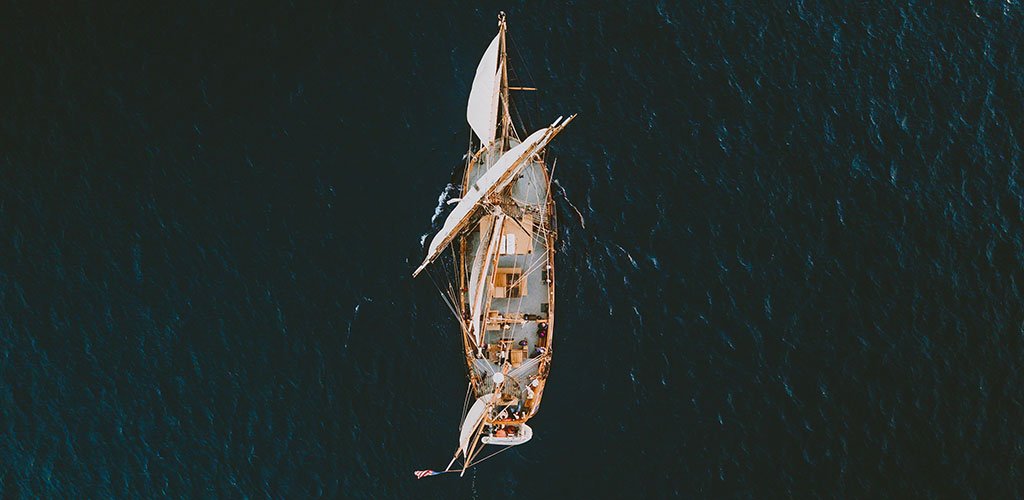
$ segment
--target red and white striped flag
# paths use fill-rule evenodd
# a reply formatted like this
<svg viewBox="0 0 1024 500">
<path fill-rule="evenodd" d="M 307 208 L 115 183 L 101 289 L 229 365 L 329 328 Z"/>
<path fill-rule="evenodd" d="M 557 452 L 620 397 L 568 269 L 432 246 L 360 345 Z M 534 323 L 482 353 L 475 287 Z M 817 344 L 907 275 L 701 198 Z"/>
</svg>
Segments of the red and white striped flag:
<svg viewBox="0 0 1024 500">
<path fill-rule="evenodd" d="M 421 479 L 425 477 L 436 475 L 441 473 L 431 470 L 422 470 L 418 471 L 414 471 L 414 475 L 415 475 L 417 479 Z"/>
</svg>

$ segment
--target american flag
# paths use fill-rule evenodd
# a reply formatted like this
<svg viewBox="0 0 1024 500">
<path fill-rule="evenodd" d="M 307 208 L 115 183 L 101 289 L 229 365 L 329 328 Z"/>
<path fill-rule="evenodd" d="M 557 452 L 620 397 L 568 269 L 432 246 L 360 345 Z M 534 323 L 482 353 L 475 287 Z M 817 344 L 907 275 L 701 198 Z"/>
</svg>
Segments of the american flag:
<svg viewBox="0 0 1024 500">
<path fill-rule="evenodd" d="M 421 479 L 425 477 L 436 475 L 441 473 L 431 470 L 422 470 L 418 471 L 414 471 L 414 475 L 415 475 L 417 479 Z"/>
</svg>

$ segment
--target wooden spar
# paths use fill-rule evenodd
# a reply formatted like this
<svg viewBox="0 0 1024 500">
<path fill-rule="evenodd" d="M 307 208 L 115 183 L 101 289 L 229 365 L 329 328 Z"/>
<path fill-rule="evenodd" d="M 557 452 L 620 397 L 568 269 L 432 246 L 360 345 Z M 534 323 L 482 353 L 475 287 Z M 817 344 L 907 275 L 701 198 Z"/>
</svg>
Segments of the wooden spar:
<svg viewBox="0 0 1024 500">
<path fill-rule="evenodd" d="M 466 193 L 469 187 L 468 181 L 472 170 L 482 155 L 488 150 L 487 145 L 482 144 L 479 150 L 471 155 L 464 177 L 462 189 L 462 194 Z"/>
<path fill-rule="evenodd" d="M 455 261 L 458 267 L 458 298 L 460 305 L 464 305 L 464 295 L 466 291 L 466 283 L 465 270 L 463 265 L 459 264 L 459 261 Z M 468 352 L 470 349 L 467 328 L 462 328 L 463 334 L 464 349 Z M 459 246 L 459 256 L 464 258 L 466 247 L 466 243 L 465 239 L 460 239 Z M 463 317 L 459 319 L 460 324 L 465 324 L 465 319 Z"/>
<path fill-rule="evenodd" d="M 486 404 L 485 410 L 480 420 L 477 425 L 477 429 L 469 449 L 464 452 L 465 460 L 460 476 L 461 478 L 471 464 L 471 460 L 475 455 L 476 446 L 479 444 L 484 425 L 488 422 L 488 415 L 494 407 L 494 397 L 492 397 L 491 401 Z M 496 395 L 498 385 L 496 384 Z"/>
<path fill-rule="evenodd" d="M 471 461 L 475 454 L 476 447 L 479 443 L 482 432 L 486 419 L 481 419 L 473 440 L 469 448 L 465 453 L 466 460 L 460 473 L 461 478 L 471 464 Z"/>
<path fill-rule="evenodd" d="M 508 90 L 513 91 L 534 91 L 538 90 L 537 88 L 531 87 L 508 87 Z"/>
<path fill-rule="evenodd" d="M 451 470 L 451 467 L 457 459 L 459 455 L 461 452 L 461 448 L 457 448 L 457 449 L 452 459 L 445 469 L 445 473 Z"/>
<path fill-rule="evenodd" d="M 513 216 L 509 216 L 510 219 L 525 233 L 529 234 L 531 231 L 524 226 L 519 219 Z"/>
<path fill-rule="evenodd" d="M 503 111 L 502 122 L 502 143 L 501 150 L 504 151 L 508 146 L 508 130 L 511 119 L 509 109 L 507 58 L 506 51 L 506 30 L 505 15 L 503 11 L 499 14 L 500 48 L 500 55 L 499 64 L 502 71 L 501 86 L 501 95 Z"/>
<path fill-rule="evenodd" d="M 480 281 L 477 285 L 476 293 L 473 299 L 472 307 L 477 309 L 470 311 L 473 316 L 472 321 L 474 346 L 479 348 L 480 342 L 478 339 L 483 339 L 483 333 L 486 329 L 484 323 L 486 320 L 486 312 L 489 308 L 489 300 L 486 307 L 481 308 L 484 297 L 483 296 L 487 289 L 484 285 L 487 278 L 487 270 L 497 268 L 497 256 L 493 260 L 493 265 L 491 265 L 491 255 L 499 256 L 498 247 L 506 216 L 503 213 L 495 217 L 485 256 L 485 266 L 481 271 Z M 479 312 L 481 326 L 476 325 L 476 316 Z M 496 273 L 492 272 L 492 276 Z M 490 294 L 487 295 L 489 299 Z"/>
<path fill-rule="evenodd" d="M 486 299 L 482 308 L 481 327 L 484 332 L 486 331 L 487 312 L 490 310 L 497 273 L 498 262 L 501 254 L 500 251 L 495 251 L 491 267 L 495 270 L 491 274 L 489 285 L 487 288 Z M 501 234 L 496 234 L 497 238 L 500 243 Z M 484 339 L 483 335 L 481 335 L 481 339 Z"/>
<path fill-rule="evenodd" d="M 546 236 L 548 251 L 547 269 L 548 273 L 548 306 L 546 351 L 549 364 L 553 351 L 553 347 L 555 308 L 555 261 L 557 230 L 557 215 L 554 209 L 554 201 L 551 188 L 553 181 L 553 174 L 557 164 L 557 157 L 553 162 L 551 172 L 546 172 L 549 177 L 547 196 L 548 212 L 547 223 L 549 227 Z M 535 396 L 534 407 L 531 412 L 531 416 L 536 413 L 539 408 L 540 397 L 543 391 L 543 381 Z M 572 120 L 576 115 L 572 115 L 568 121 Z M 543 377 L 546 381 L 546 372 Z"/>
<path fill-rule="evenodd" d="M 552 202 L 551 188 L 553 181 L 553 174 L 557 167 L 557 157 L 553 162 L 550 172 L 544 171 L 548 177 L 547 198 L 546 202 L 550 206 L 547 208 L 551 208 Z"/>
<path fill-rule="evenodd" d="M 469 155 L 466 168 L 464 170 L 464 177 L 461 190 L 460 195 L 466 193 L 469 188 L 469 180 L 473 170 L 481 156 L 487 149 L 485 144 L 482 144 L 478 151 Z M 462 300 L 462 294 L 468 292 L 467 287 L 465 259 L 466 249 L 466 241 L 463 237 L 460 242 L 459 256 L 463 265 L 459 265 L 459 293 L 460 303 Z M 472 360 L 471 351 L 476 347 L 474 342 L 471 345 L 469 326 L 465 320 L 460 317 L 460 328 L 463 334 L 463 341 L 467 364 L 471 364 Z M 471 140 L 470 147 L 472 147 L 472 132 L 470 132 Z M 467 295 L 466 302 L 470 299 Z"/>
</svg>

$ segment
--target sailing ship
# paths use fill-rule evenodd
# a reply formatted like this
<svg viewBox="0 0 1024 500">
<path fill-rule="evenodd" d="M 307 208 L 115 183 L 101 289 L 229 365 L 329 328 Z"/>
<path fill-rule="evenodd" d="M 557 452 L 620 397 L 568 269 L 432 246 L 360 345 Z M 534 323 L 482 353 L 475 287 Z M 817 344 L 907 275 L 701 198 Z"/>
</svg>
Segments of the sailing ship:
<svg viewBox="0 0 1024 500">
<path fill-rule="evenodd" d="M 527 422 L 538 412 L 551 365 L 554 329 L 556 220 L 551 190 L 551 175 L 546 160 L 546 146 L 576 117 L 559 118 L 549 125 L 522 137 L 512 119 L 509 91 L 536 89 L 509 86 L 506 50 L 506 19 L 502 12 L 498 18 L 498 32 L 487 48 L 477 68 L 468 101 L 467 119 L 473 134 L 461 183 L 461 197 L 448 202 L 454 204 L 441 229 L 428 244 L 426 257 L 413 274 L 414 278 L 428 268 L 433 278 L 438 266 L 446 270 L 443 277 L 434 280 L 459 324 L 469 381 L 458 445 L 450 463 L 443 471 L 416 471 L 417 478 L 450 472 L 464 473 L 467 468 L 489 457 L 478 458 L 486 445 L 508 448 L 528 442 L 534 434 Z M 452 254 L 450 269 L 435 263 L 444 256 L 447 249 Z"/>
</svg>

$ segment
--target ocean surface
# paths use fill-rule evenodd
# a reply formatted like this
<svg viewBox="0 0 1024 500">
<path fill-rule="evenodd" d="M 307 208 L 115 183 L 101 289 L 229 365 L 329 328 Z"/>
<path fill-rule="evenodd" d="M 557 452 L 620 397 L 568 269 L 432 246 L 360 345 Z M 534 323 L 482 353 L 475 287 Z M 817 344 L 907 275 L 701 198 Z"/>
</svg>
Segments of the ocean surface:
<svg viewBox="0 0 1024 500">
<path fill-rule="evenodd" d="M 0 7 L 0 488 L 10 498 L 312 498 L 1021 498 L 1024 494 L 1024 223 L 1024 4 L 1020 0 L 819 2 L 800 1 L 492 3 L 350 2 L 344 4 L 189 2 L 11 1 Z M 455 447 L 466 382 L 456 324 L 430 281 L 409 276 L 424 254 L 422 240 L 440 227 L 445 190 L 470 143 L 464 105 L 478 58 L 495 32 L 497 11 L 508 13 L 513 83 L 541 89 L 512 96 L 524 122 L 534 129 L 575 111 L 580 116 L 554 143 L 560 228 L 555 360 L 532 442 L 495 457 L 468 473 L 415 480 L 412 470 L 444 467 Z"/>
</svg>

